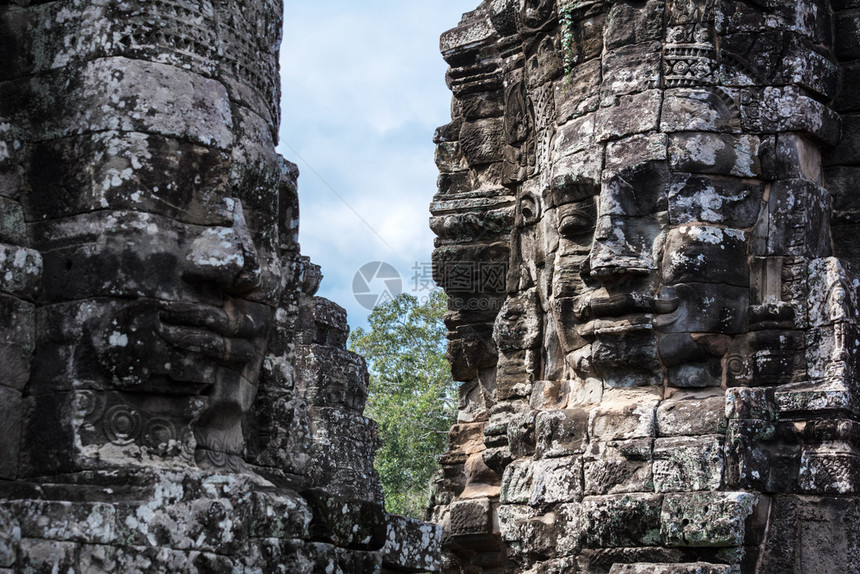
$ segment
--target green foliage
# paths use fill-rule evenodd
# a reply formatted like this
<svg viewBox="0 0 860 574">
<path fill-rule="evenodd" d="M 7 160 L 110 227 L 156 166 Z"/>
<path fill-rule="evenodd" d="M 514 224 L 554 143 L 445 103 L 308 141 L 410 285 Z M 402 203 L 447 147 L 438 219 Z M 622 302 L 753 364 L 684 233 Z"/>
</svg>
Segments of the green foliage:
<svg viewBox="0 0 860 574">
<path fill-rule="evenodd" d="M 448 428 L 454 423 L 456 412 L 456 390 L 445 355 L 446 329 L 442 321 L 446 306 L 444 293 L 435 290 L 424 303 L 406 293 L 373 309 L 369 317 L 369 331 L 359 328 L 349 336 L 349 349 L 365 356 L 370 372 L 369 396 L 365 414 L 379 423 L 382 446 L 376 456 L 375 466 L 380 475 L 388 512 L 422 518 L 429 494 L 429 479 L 438 466 L 436 457 L 446 449 Z"/>
<path fill-rule="evenodd" d="M 560 12 L 559 18 L 561 26 L 561 38 L 563 62 L 565 81 L 565 90 L 570 82 L 576 60 L 577 59 L 574 50 L 574 7 L 568 7 Z"/>
</svg>

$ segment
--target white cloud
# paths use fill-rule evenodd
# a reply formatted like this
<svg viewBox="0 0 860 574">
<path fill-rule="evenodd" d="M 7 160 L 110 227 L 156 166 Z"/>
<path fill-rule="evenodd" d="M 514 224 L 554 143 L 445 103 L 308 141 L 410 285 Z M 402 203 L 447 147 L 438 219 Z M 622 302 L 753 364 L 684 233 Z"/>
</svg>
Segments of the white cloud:
<svg viewBox="0 0 860 574">
<path fill-rule="evenodd" d="M 322 7 L 316 2 L 287 0 L 281 62 L 283 94 L 282 142 L 295 149 L 362 217 L 357 216 L 284 144 L 279 149 L 284 156 L 299 164 L 302 175 L 299 181 L 301 220 L 300 240 L 303 252 L 323 267 L 325 277 L 320 293 L 347 308 L 353 326 L 364 324 L 367 312 L 356 303 L 351 292 L 352 276 L 366 261 L 385 260 L 398 267 L 409 290 L 413 262 L 429 262 L 433 236 L 428 227 L 428 206 L 435 190 L 436 170 L 433 160 L 432 130 L 449 120 L 450 96 L 444 77 L 446 66 L 438 51 L 438 35 L 457 24 L 462 13 L 476 7 L 479 0 L 369 0 L 362 2 L 333 1 Z"/>
</svg>

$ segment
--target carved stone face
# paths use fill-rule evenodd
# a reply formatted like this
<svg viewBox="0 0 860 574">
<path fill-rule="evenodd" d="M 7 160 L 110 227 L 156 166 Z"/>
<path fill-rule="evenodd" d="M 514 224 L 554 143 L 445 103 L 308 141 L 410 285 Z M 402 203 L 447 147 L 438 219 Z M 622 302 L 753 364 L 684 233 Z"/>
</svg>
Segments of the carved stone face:
<svg viewBox="0 0 860 574">
<path fill-rule="evenodd" d="M 190 454 L 194 450 L 199 464 L 238 469 L 243 446 L 241 419 L 252 403 L 282 280 L 277 248 L 277 220 L 271 216 L 273 196 L 258 205 L 229 197 L 209 198 L 204 225 L 180 221 L 164 214 L 123 211 L 98 212 L 44 224 L 53 241 L 63 246 L 45 257 L 48 288 L 44 295 L 56 302 L 46 308 L 46 317 L 60 321 L 60 344 L 47 346 L 60 354 L 64 346 L 80 340 L 67 364 L 48 368 L 41 381 L 71 379 L 85 404 L 82 443 L 142 446 L 155 454 Z M 80 325 L 67 324 L 69 315 Z"/>
<path fill-rule="evenodd" d="M 573 11 L 563 18 L 565 78 L 555 84 L 553 104 L 542 103 L 553 86 L 529 70 L 532 58 L 538 71 L 552 67 L 538 49 L 526 62 L 524 84 L 534 84 L 528 93 L 535 110 L 533 141 L 538 169 L 505 170 L 520 178 L 519 205 L 542 202 L 541 217 L 531 232 L 521 219 L 523 238 L 534 232 L 536 240 L 521 241 L 523 261 L 547 259 L 533 268 L 530 279 L 545 288 L 539 290 L 542 306 L 551 310 L 542 347 L 560 349 L 558 358 L 545 360 L 541 378 L 599 379 L 607 386 L 660 385 L 666 376 L 671 387 L 719 386 L 722 377 L 720 361 L 733 335 L 747 331 L 749 299 L 749 243 L 762 195 L 757 138 L 740 135 L 740 112 L 733 91 L 715 87 L 713 39 L 708 31 L 694 24 L 668 28 L 664 59 L 658 35 L 648 39 L 649 30 L 642 31 L 634 50 L 628 49 L 622 32 L 614 29 L 603 46 L 605 28 L 621 21 L 648 21 L 649 6 L 617 5 L 608 14 Z M 666 76 L 665 89 L 658 86 L 662 67 Z"/>
<path fill-rule="evenodd" d="M 686 542 L 668 541 L 665 532 L 706 528 L 718 497 L 781 492 L 792 504 L 813 493 L 854 493 L 844 454 L 851 440 L 823 430 L 856 407 L 857 340 L 850 284 L 857 286 L 847 261 L 857 262 L 855 203 L 844 199 L 854 187 L 858 154 L 852 119 L 858 104 L 839 95 L 846 78 L 838 31 L 825 11 L 804 2 L 766 6 L 759 2 L 503 0 L 484 3 L 441 39 L 454 101 L 451 123 L 438 130 L 439 193 L 433 206 L 439 262 L 473 258 L 491 244 L 509 248 L 505 302 L 492 321 L 497 362 L 474 360 L 485 316 L 449 313 L 449 354 L 465 393 L 434 512 L 451 530 L 451 554 L 463 571 L 477 565 L 475 549 L 494 548 L 496 531 L 506 557 L 489 566 L 524 571 L 622 571 L 622 563 L 652 563 L 652 544 L 683 553 L 657 561 L 693 562 L 704 555 Z M 742 558 L 762 571 L 792 569 L 768 563 L 786 547 L 804 547 L 762 524 L 763 553 Z M 506 215 L 504 230 L 471 235 L 454 233 L 458 219 L 499 221 Z M 643 536 L 619 526 L 649 524 L 653 530 Z M 593 524 L 611 524 L 612 535 L 594 535 Z M 740 513 L 722 506 L 720 520 Z"/>
</svg>

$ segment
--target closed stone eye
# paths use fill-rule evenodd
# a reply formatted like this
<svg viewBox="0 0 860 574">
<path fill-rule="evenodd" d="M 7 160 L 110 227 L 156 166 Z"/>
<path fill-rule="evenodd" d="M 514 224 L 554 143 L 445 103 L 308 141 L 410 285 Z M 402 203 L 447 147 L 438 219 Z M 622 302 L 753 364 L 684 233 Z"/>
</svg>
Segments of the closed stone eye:
<svg viewBox="0 0 860 574">
<path fill-rule="evenodd" d="M 583 201 L 564 205 L 559 207 L 559 232 L 566 237 L 571 237 L 593 231 L 596 221 L 596 206 L 593 197 Z"/>
</svg>

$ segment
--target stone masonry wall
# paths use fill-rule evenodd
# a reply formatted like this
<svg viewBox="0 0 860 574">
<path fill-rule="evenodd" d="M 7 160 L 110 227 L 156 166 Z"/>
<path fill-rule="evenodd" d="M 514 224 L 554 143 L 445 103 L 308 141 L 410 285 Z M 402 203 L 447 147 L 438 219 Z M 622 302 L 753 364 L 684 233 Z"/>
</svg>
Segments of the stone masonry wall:
<svg viewBox="0 0 860 574">
<path fill-rule="evenodd" d="M 231 572 L 350 573 L 439 571 L 439 527 L 387 514 L 372 457 L 378 446 L 375 423 L 363 416 L 368 377 L 364 358 L 345 350 L 348 327 L 344 309 L 314 295 L 323 276 L 298 248 L 298 169 L 274 152 L 280 117 L 278 63 L 283 8 L 280 0 L 0 0 L 0 573 L 85 572 Z"/>
<path fill-rule="evenodd" d="M 858 5 L 849 1 L 627 0 L 486 0 L 440 39 L 452 99 L 452 122 L 437 130 L 438 192 L 431 206 L 436 279 L 448 293 L 449 360 L 460 387 L 460 414 L 434 485 L 432 518 L 444 526 L 444 573 L 504 572 L 609 574 L 847 572 L 860 570 L 858 483 L 858 299 L 856 218 Z"/>
</svg>

